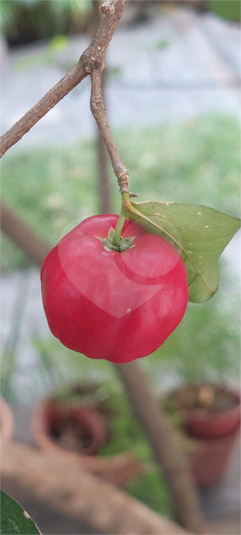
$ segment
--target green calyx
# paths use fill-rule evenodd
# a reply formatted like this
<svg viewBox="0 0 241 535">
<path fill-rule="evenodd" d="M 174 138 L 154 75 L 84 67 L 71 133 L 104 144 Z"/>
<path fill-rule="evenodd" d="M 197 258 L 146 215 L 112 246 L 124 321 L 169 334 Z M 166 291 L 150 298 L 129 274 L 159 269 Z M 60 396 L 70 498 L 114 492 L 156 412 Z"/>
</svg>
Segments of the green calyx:
<svg viewBox="0 0 241 535">
<path fill-rule="evenodd" d="M 103 239 L 99 238 L 101 242 L 102 242 L 105 249 L 105 250 L 109 251 L 114 250 L 120 252 L 122 252 L 134 246 L 132 243 L 135 237 L 136 236 L 130 237 L 126 237 L 120 236 L 118 242 L 119 240 L 119 244 L 115 244 L 115 237 L 116 237 L 114 228 L 111 228 L 108 233 L 107 237 Z"/>
<path fill-rule="evenodd" d="M 119 217 L 115 228 L 111 227 L 106 238 L 103 239 L 99 238 L 103 244 L 105 250 L 110 251 L 114 250 L 115 251 L 122 252 L 134 246 L 132 243 L 135 237 L 136 236 L 130 237 L 123 237 L 121 234 L 126 217 L 124 211 L 123 205 L 122 204 Z"/>
</svg>

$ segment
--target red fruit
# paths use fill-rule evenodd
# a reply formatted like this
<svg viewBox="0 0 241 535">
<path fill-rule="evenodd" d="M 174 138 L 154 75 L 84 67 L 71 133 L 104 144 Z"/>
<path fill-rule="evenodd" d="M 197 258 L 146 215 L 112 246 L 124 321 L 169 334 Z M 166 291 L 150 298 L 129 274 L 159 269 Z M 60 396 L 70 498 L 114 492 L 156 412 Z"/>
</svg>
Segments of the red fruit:
<svg viewBox="0 0 241 535">
<path fill-rule="evenodd" d="M 41 277 L 43 304 L 50 329 L 55 336 L 67 347 L 91 358 L 103 358 L 116 363 L 126 362 L 149 355 L 160 346 L 179 324 L 185 312 L 188 301 L 187 275 L 184 263 L 178 251 L 164 238 L 147 232 L 136 224 L 126 220 L 122 230 L 122 237 L 134 237 L 132 247 L 122 252 L 106 250 L 101 240 L 107 237 L 110 229 L 115 227 L 118 219 L 118 215 L 102 215 L 88 218 L 66 235 L 46 257 L 41 270 Z"/>
</svg>

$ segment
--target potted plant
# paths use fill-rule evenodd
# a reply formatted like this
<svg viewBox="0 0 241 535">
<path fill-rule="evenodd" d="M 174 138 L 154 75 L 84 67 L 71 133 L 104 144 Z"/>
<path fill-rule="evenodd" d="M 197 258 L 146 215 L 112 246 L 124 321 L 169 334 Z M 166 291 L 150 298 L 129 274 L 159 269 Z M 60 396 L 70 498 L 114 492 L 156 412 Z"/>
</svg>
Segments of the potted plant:
<svg viewBox="0 0 241 535">
<path fill-rule="evenodd" d="M 192 472 L 196 483 L 201 487 L 205 487 L 217 483 L 221 478 L 226 467 L 227 461 L 240 426 L 240 394 L 225 385 L 205 382 L 182 386 L 176 389 L 166 396 L 164 403 L 165 408 L 168 414 L 178 413 L 183 429 L 188 437 L 195 441 L 197 447 L 190 449 L 190 460 Z"/>
<path fill-rule="evenodd" d="M 57 390 L 38 403 L 32 415 L 32 431 L 35 443 L 40 448 L 68 458 L 72 462 L 82 464 L 83 468 L 103 477 L 116 484 L 133 479 L 143 471 L 143 464 L 133 453 L 126 451 L 110 453 L 98 455 L 110 440 L 110 418 L 115 414 L 117 403 L 114 394 L 106 393 L 98 383 L 88 381 L 83 383 L 75 383 Z"/>
</svg>

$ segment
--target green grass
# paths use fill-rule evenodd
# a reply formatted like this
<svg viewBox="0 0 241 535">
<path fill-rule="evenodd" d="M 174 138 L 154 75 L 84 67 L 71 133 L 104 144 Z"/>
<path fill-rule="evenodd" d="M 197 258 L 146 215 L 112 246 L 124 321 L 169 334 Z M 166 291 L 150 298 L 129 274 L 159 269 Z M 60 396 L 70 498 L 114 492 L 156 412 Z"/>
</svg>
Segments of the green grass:
<svg viewBox="0 0 241 535">
<path fill-rule="evenodd" d="M 226 211 L 231 215 L 238 215 L 240 207 L 239 202 L 240 172 L 239 124 L 233 117 L 218 115 L 211 115 L 184 123 L 166 124 L 159 127 L 151 127 L 141 130 L 133 127 L 114 132 L 114 138 L 130 173 L 130 186 L 132 191 L 139 193 L 139 200 L 165 200 L 177 202 L 188 202 L 208 205 L 220 210 Z M 36 149 L 12 157 L 10 152 L 3 158 L 1 171 L 2 179 L 2 197 L 41 236 L 54 244 L 59 240 L 61 236 L 87 216 L 99 212 L 99 205 L 96 156 L 94 142 L 86 142 L 65 149 L 53 147 Z M 2 270 L 5 271 L 26 265 L 26 258 L 8 239 L 2 238 Z M 114 175 L 110 169 L 112 183 L 113 203 L 113 211 L 119 212 L 120 198 Z"/>
<path fill-rule="evenodd" d="M 42 237 L 54 244 L 59 239 L 68 225 L 96 211 L 98 203 L 97 185 L 95 179 L 94 147 L 90 142 L 81 146 L 66 150 L 55 148 L 42 148 L 24 153 L 13 158 L 8 154 L 2 165 L 2 195 L 6 202 Z M 16 254 L 14 246 L 10 248 L 5 239 L 2 244 L 4 253 L 3 269 L 13 269 L 26 263 L 23 254 Z"/>
<path fill-rule="evenodd" d="M 240 22 L 241 19 L 240 0 L 210 0 L 209 3 L 209 9 L 219 16 L 227 19 L 233 21 Z"/>
<path fill-rule="evenodd" d="M 168 200 L 176 202 L 187 202 L 205 204 L 217 209 L 226 210 L 233 216 L 240 208 L 238 194 L 240 190 L 240 152 L 239 148 L 240 140 L 240 128 L 238 122 L 230 117 L 218 115 L 204 117 L 184 123 L 166 125 L 158 129 L 147 130 L 143 132 L 133 131 L 128 134 L 128 145 L 126 141 L 126 137 L 119 135 L 117 139 L 119 147 L 130 170 L 131 188 L 141 193 L 141 199 Z"/>
</svg>

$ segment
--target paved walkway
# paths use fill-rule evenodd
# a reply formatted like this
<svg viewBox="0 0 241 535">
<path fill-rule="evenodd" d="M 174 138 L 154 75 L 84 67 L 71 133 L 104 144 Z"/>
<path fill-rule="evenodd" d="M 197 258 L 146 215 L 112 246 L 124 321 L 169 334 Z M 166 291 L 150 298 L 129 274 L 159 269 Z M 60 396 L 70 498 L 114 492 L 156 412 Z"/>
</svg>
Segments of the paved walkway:
<svg viewBox="0 0 241 535">
<path fill-rule="evenodd" d="M 154 5 L 149 9 L 150 17 L 145 25 L 130 24 L 131 9 L 128 13 L 129 22 L 120 24 L 110 44 L 107 55 L 107 64 L 112 73 L 109 79 L 106 97 L 110 125 L 115 126 L 131 124 L 140 125 L 158 124 L 168 120 L 184 119 L 216 110 L 236 115 L 240 112 L 238 85 L 240 81 L 239 28 L 237 24 L 232 24 L 211 14 L 198 15 L 189 9 L 161 9 Z M 62 51 L 55 54 L 41 44 L 11 52 L 3 64 L 3 98 L 1 131 L 5 131 L 47 92 L 65 73 L 85 49 L 89 41 L 86 37 L 77 37 L 70 40 Z M 50 112 L 11 150 L 12 154 L 16 151 L 34 145 L 54 143 L 62 143 L 67 144 L 94 134 L 95 125 L 89 109 L 89 79 L 86 79 Z"/>
</svg>

